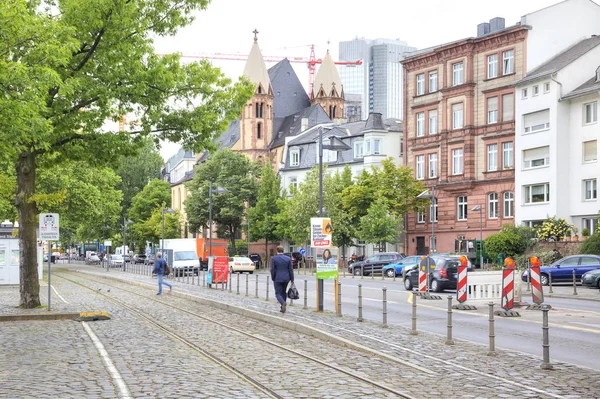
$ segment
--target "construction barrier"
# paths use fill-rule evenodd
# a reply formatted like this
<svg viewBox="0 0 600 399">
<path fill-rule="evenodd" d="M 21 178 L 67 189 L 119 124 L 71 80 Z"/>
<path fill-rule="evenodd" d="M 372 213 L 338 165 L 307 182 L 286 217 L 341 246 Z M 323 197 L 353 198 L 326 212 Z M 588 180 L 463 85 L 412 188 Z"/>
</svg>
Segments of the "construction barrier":
<svg viewBox="0 0 600 399">
<path fill-rule="evenodd" d="M 503 269 L 502 278 L 502 290 L 501 307 L 507 311 L 513 309 L 514 299 L 514 270 L 515 264 L 513 258 L 507 257 L 504 261 L 505 268 Z"/>
<path fill-rule="evenodd" d="M 535 256 L 529 257 L 530 263 L 531 286 L 532 288 L 532 300 L 535 304 L 539 305 L 543 303 L 544 301 L 542 283 L 541 285 L 540 263 L 539 259 Z"/>
<path fill-rule="evenodd" d="M 427 290 L 427 274 L 423 269 L 423 267 L 419 268 L 419 280 L 418 291 L 421 292 L 426 292 Z"/>
<path fill-rule="evenodd" d="M 461 256 L 460 261 L 461 262 L 458 268 L 457 296 L 457 300 L 460 304 L 467 300 L 467 277 L 468 261 L 465 256 Z"/>
</svg>

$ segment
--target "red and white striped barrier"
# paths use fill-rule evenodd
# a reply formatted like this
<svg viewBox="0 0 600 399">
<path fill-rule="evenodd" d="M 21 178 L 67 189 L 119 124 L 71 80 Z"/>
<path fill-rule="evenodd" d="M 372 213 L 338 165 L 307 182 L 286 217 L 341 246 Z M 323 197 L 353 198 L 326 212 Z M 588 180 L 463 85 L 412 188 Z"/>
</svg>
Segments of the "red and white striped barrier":
<svg viewBox="0 0 600 399">
<path fill-rule="evenodd" d="M 504 262 L 505 267 L 503 270 L 502 291 L 501 306 L 504 310 L 510 310 L 513 308 L 514 300 L 514 268 L 515 266 L 513 258 L 507 257 Z"/>
<path fill-rule="evenodd" d="M 419 270 L 419 282 L 418 291 L 421 292 L 426 292 L 427 288 L 427 273 L 423 270 L 424 266 L 421 266 Z"/>
<path fill-rule="evenodd" d="M 532 293 L 532 301 L 536 304 L 542 304 L 544 301 L 543 290 L 541 282 L 540 266 L 540 262 L 538 258 L 533 255 L 530 259 L 530 270 Z"/>
<path fill-rule="evenodd" d="M 467 275 L 468 261 L 464 255 L 460 259 L 461 263 L 458 267 L 458 271 L 457 294 L 457 300 L 460 304 L 467 300 Z"/>
</svg>

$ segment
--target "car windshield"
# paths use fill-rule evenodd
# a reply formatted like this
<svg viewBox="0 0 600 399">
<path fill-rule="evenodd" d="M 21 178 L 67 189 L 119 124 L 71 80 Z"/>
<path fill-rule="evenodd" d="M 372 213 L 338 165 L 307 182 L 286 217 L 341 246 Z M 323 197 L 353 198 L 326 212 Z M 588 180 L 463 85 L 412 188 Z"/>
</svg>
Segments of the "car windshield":
<svg viewBox="0 0 600 399">
<path fill-rule="evenodd" d="M 252 261 L 249 258 L 245 257 L 236 257 L 232 258 L 234 262 L 248 263 Z"/>
<path fill-rule="evenodd" d="M 198 259 L 198 257 L 195 251 L 183 251 L 179 252 L 175 252 L 175 261 L 188 260 L 194 260 Z"/>
<path fill-rule="evenodd" d="M 121 260 L 124 258 L 120 255 L 113 255 L 112 259 L 115 260 Z"/>
</svg>

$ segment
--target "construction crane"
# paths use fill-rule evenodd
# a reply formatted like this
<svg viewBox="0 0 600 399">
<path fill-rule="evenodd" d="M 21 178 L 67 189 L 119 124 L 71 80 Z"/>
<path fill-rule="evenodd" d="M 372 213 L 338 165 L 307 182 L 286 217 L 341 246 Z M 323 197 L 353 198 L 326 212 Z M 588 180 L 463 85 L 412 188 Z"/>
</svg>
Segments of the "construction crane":
<svg viewBox="0 0 600 399">
<path fill-rule="evenodd" d="M 312 93 L 316 71 L 316 65 L 322 63 L 322 59 L 316 59 L 314 49 L 314 45 L 311 45 L 310 57 L 308 59 L 300 57 L 287 57 L 288 61 L 291 63 L 306 63 L 309 70 L 309 88 Z M 197 55 L 181 55 L 182 58 L 213 59 L 225 60 L 246 61 L 247 59 L 247 55 L 238 54 L 216 53 L 201 53 Z M 356 61 L 336 61 L 335 65 L 342 65 L 353 66 L 362 65 L 362 60 L 358 60 Z M 263 56 L 264 62 L 279 62 L 285 57 Z"/>
</svg>

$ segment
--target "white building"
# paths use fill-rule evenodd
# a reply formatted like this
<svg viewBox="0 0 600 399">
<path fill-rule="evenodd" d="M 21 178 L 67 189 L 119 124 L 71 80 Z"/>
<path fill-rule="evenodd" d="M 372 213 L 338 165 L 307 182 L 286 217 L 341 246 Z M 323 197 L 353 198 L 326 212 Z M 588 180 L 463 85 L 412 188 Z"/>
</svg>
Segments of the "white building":
<svg viewBox="0 0 600 399">
<path fill-rule="evenodd" d="M 600 171 L 597 162 L 597 141 L 600 134 L 600 128 L 597 122 L 597 112 L 600 84 L 597 79 L 600 62 L 600 37 L 592 36 L 577 43 L 532 70 L 516 86 L 516 104 L 515 202 L 516 206 L 515 223 L 537 226 L 550 216 L 563 217 L 578 228 L 580 233 L 584 226 L 593 232 L 597 225 L 598 204 L 596 186 Z M 571 3 L 590 3 L 582 0 L 572 0 L 558 4 Z"/>
</svg>

